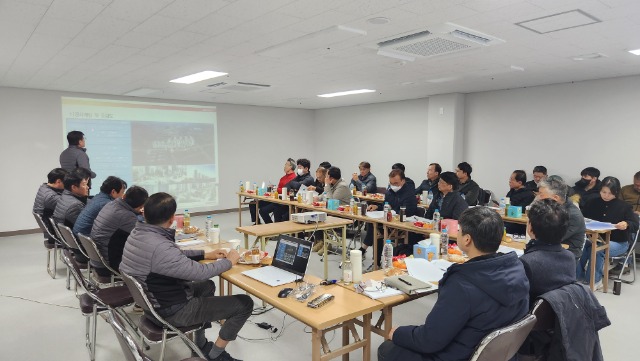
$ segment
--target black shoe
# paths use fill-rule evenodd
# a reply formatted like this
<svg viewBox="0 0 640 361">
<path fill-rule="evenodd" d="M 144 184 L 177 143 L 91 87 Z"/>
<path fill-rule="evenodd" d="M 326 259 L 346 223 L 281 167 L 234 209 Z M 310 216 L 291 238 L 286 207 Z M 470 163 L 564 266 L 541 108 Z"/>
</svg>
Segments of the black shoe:
<svg viewBox="0 0 640 361">
<path fill-rule="evenodd" d="M 243 360 L 236 359 L 231 356 L 228 352 L 224 351 L 219 355 L 219 356 L 213 359 L 207 357 L 209 361 L 241 361 Z"/>
<path fill-rule="evenodd" d="M 622 264 L 618 264 L 617 266 L 612 269 L 609 270 L 609 274 L 610 278 L 617 278 L 621 271 L 623 275 L 631 274 L 630 273 L 630 268 L 629 266 L 625 266 L 623 271 L 623 267 Z"/>
<path fill-rule="evenodd" d="M 363 257 L 365 255 L 366 251 L 366 249 L 361 247 L 359 250 L 361 251 Z"/>
</svg>

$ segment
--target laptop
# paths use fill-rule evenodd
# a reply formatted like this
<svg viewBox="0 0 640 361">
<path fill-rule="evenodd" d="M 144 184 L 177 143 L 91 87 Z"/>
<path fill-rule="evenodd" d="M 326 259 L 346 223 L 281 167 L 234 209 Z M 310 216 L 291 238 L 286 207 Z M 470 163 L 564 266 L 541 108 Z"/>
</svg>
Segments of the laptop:
<svg viewBox="0 0 640 361">
<path fill-rule="evenodd" d="M 313 242 L 285 235 L 280 235 L 277 242 L 272 265 L 264 267 L 243 271 L 242 274 L 273 287 L 293 282 L 304 277 L 307 267 Z"/>
</svg>

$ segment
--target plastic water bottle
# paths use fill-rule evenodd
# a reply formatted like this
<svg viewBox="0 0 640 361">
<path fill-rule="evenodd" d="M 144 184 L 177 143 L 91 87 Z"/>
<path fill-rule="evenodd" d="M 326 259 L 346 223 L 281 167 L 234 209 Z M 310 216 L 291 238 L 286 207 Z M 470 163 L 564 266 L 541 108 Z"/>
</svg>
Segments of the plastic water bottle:
<svg viewBox="0 0 640 361">
<path fill-rule="evenodd" d="M 445 227 L 441 232 L 440 239 L 440 253 L 442 258 L 447 259 L 448 252 L 449 238 L 448 231 Z"/>
<path fill-rule="evenodd" d="M 348 260 L 343 263 L 342 267 L 343 275 L 343 283 L 346 285 L 350 285 L 353 281 L 353 275 L 352 266 L 351 262 Z"/>
<path fill-rule="evenodd" d="M 383 269 L 391 269 L 393 266 L 393 245 L 389 239 L 385 242 L 382 252 L 381 265 L 382 270 Z"/>
<path fill-rule="evenodd" d="M 352 195 L 349 203 L 349 209 L 350 209 L 353 214 L 353 210 L 355 206 L 355 201 Z"/>
<path fill-rule="evenodd" d="M 435 209 L 435 211 L 433 215 L 433 220 L 435 223 L 435 230 L 440 230 L 440 224 L 441 216 L 439 210 L 440 209 Z"/>
<path fill-rule="evenodd" d="M 254 192 L 256 192 L 257 195 L 257 184 L 255 181 L 253 184 L 253 188 Z"/>
<path fill-rule="evenodd" d="M 219 243 L 220 241 L 220 229 L 218 224 L 215 224 L 211 230 L 211 242 L 215 244 Z"/>
<path fill-rule="evenodd" d="M 385 202 L 383 208 L 385 218 L 386 217 L 388 210 L 389 212 L 390 206 L 388 202 L 387 202 Z"/>
<path fill-rule="evenodd" d="M 242 193 L 245 192 L 245 188 L 243 182 L 244 181 L 240 181 L 239 187 L 239 191 Z"/>
<path fill-rule="evenodd" d="M 499 211 L 500 215 L 505 215 L 506 204 L 505 199 L 503 196 L 500 200 L 499 207 Z"/>
<path fill-rule="evenodd" d="M 205 228 L 205 234 L 206 240 L 207 242 L 211 242 L 211 235 L 212 221 L 212 217 L 213 216 L 209 215 L 206 217 Z"/>
<path fill-rule="evenodd" d="M 190 214 L 188 210 L 189 209 L 185 209 L 183 216 L 183 228 L 186 228 L 190 226 Z"/>
<path fill-rule="evenodd" d="M 428 207 L 429 206 L 433 200 L 433 193 L 432 191 L 428 191 L 426 203 Z"/>
</svg>

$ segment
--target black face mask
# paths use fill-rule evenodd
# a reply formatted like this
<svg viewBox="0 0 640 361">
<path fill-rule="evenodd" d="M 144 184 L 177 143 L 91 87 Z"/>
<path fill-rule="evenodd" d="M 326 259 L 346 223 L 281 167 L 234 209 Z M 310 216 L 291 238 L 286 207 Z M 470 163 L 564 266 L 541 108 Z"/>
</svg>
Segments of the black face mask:
<svg viewBox="0 0 640 361">
<path fill-rule="evenodd" d="M 574 184 L 578 187 L 579 187 L 583 188 L 589 185 L 590 181 L 583 178 L 582 178 Z"/>
</svg>

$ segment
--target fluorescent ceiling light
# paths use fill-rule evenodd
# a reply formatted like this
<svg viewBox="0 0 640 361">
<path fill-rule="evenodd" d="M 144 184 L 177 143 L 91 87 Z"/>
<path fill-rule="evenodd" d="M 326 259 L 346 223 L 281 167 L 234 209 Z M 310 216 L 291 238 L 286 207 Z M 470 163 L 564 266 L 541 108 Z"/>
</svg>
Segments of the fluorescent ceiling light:
<svg viewBox="0 0 640 361">
<path fill-rule="evenodd" d="M 640 49 L 637 49 L 633 50 L 629 50 L 630 53 L 636 55 L 640 55 Z"/>
<path fill-rule="evenodd" d="M 324 94 L 318 95 L 318 97 L 328 98 L 333 97 L 349 95 L 367 93 L 375 92 L 377 90 L 365 89 L 360 89 L 358 90 L 353 90 L 340 92 Z"/>
<path fill-rule="evenodd" d="M 221 76 L 227 75 L 228 73 L 212 71 L 204 71 L 197 73 L 193 74 L 179 78 L 171 80 L 169 82 L 185 84 L 190 84 L 209 79 Z"/>
</svg>

